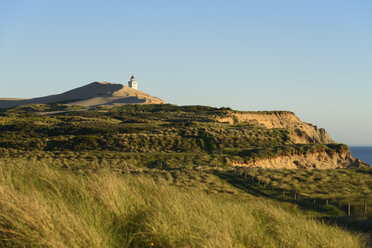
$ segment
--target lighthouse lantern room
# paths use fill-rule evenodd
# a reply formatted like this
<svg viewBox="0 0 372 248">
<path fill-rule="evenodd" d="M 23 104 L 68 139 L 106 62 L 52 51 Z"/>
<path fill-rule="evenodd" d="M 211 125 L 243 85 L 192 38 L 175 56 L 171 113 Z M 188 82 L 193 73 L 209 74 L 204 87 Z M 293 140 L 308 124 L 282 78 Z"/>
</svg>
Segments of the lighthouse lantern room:
<svg viewBox="0 0 372 248">
<path fill-rule="evenodd" d="M 128 80 L 128 86 L 132 88 L 137 90 L 138 87 L 138 83 L 135 78 L 133 74 L 132 77 L 131 77 L 129 82 Z"/>
</svg>

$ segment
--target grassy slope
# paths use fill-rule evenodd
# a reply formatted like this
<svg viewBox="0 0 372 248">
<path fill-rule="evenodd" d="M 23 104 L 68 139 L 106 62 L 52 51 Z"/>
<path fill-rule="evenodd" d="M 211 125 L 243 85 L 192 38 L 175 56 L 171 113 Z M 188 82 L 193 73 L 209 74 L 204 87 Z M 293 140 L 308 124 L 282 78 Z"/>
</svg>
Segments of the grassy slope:
<svg viewBox="0 0 372 248">
<path fill-rule="evenodd" d="M 279 128 L 269 129 L 260 126 L 247 123 L 232 125 L 217 122 L 215 118 L 227 115 L 227 110 L 201 106 L 188 106 L 180 107 L 172 105 L 132 105 L 109 109 L 90 111 L 77 111 L 61 113 L 54 115 L 39 115 L 40 112 L 72 108 L 61 105 L 32 105 L 2 111 L 0 118 L 0 147 L 22 150 L 63 151 L 82 151 L 86 150 L 117 151 L 136 154 L 161 152 L 175 155 L 180 153 L 207 154 L 213 159 L 214 154 L 224 155 L 219 163 L 224 164 L 231 159 L 238 157 L 246 161 L 252 159 L 281 155 L 320 151 L 335 152 L 348 148 L 344 145 L 338 144 L 327 145 L 323 144 L 311 144 L 301 145 L 292 143 L 288 130 Z"/>
<path fill-rule="evenodd" d="M 9 164 L 0 168 L 0 228 L 1 246 L 22 247 L 44 246 L 55 247 L 231 247 L 363 247 L 361 237 L 305 217 L 300 212 L 267 200 L 241 197 L 237 195 L 221 195 L 207 194 L 197 188 L 186 191 L 159 181 L 155 181 L 146 176 L 119 176 L 107 170 L 78 176 L 66 170 L 61 170 L 45 166 L 32 166 L 25 164 Z"/>
<path fill-rule="evenodd" d="M 42 116 L 36 112 L 62 111 L 71 108 L 64 105 L 35 105 L 5 110 L 0 113 L 0 165 L 1 171 L 0 210 L 0 238 L 4 244 L 19 245 L 63 247 L 80 246 L 114 247 L 124 244 L 133 247 L 148 247 L 153 241 L 155 246 L 256 247 L 362 247 L 362 239 L 357 235 L 305 218 L 309 216 L 345 216 L 345 203 L 351 199 L 359 206 L 372 197 L 372 182 L 371 169 L 359 170 L 263 170 L 233 171 L 228 165 L 228 160 L 236 157 L 247 160 L 284 154 L 296 154 L 319 151 L 336 152 L 348 148 L 343 145 L 305 144 L 292 144 L 287 129 L 268 129 L 250 124 L 229 125 L 215 122 L 215 117 L 225 115 L 227 110 L 200 106 L 180 107 L 169 105 L 146 105 L 88 111 L 69 112 Z M 318 202 L 328 199 L 330 204 L 326 207 L 309 204 L 308 200 L 314 199 Z M 299 199 L 293 200 L 293 193 L 300 195 Z M 117 176 L 112 171 L 125 176 Z M 283 189 L 288 193 L 283 196 Z M 336 205 L 341 200 L 344 204 Z"/>
<path fill-rule="evenodd" d="M 215 166 L 181 167 L 182 159 L 174 162 L 179 164 L 176 168 L 162 167 L 149 168 L 145 166 L 134 166 L 132 161 L 124 154 L 108 152 L 94 153 L 88 151 L 84 153 L 75 152 L 48 153 L 40 152 L 20 153 L 16 156 L 8 153 L 8 158 L 3 157 L 0 161 L 0 168 L 8 168 L 18 164 L 21 171 L 23 166 L 27 166 L 44 169 L 52 165 L 58 173 L 81 176 L 81 185 L 90 184 L 90 180 L 83 182 L 92 175 L 101 175 L 102 170 L 112 171 L 123 175 L 142 175 L 154 179 L 157 185 L 170 186 L 177 186 L 181 192 L 188 193 L 184 190 L 198 191 L 200 193 L 207 194 L 221 201 L 235 199 L 243 205 L 259 200 L 271 205 L 284 207 L 288 211 L 305 216 L 319 218 L 339 224 L 358 231 L 369 232 L 371 222 L 370 217 L 363 215 L 363 203 L 367 201 L 371 207 L 372 186 L 371 169 L 315 170 L 269 170 L 265 169 L 233 170 L 228 167 Z M 346 217 L 346 203 L 352 199 L 352 217 Z M 170 201 L 164 200 L 161 207 L 166 207 Z M 190 199 L 195 196 L 188 196 L 191 198 L 183 203 L 194 200 L 199 201 L 201 199 Z M 38 176 L 33 175 L 29 177 L 39 181 Z M 325 206 L 325 199 L 329 199 L 329 205 Z M 139 161 L 144 160 L 144 157 L 138 157 Z M 25 180 L 25 186 L 31 183 Z M 295 191 L 298 199 L 294 200 Z M 316 198 L 316 205 L 311 201 Z M 283 197 L 283 189 L 287 191 Z M 261 228 L 260 225 L 252 228 Z M 275 201 L 268 201 L 264 199 L 270 199 Z M 341 199 L 342 204 L 338 205 Z M 50 177 L 46 173 L 46 178 Z M 135 179 L 130 182 L 134 183 Z"/>
<path fill-rule="evenodd" d="M 292 203 L 297 205 L 302 209 L 310 212 L 311 215 L 322 216 L 345 216 L 348 212 L 348 203 L 351 207 L 351 215 L 356 216 L 361 216 L 368 221 L 364 223 L 370 226 L 361 228 L 366 231 L 372 231 L 371 227 L 372 183 L 372 168 L 356 169 L 304 170 L 292 169 L 275 169 L 277 170 L 256 168 L 256 169 L 219 170 L 214 174 L 227 181 L 233 186 L 253 195 L 262 196 L 284 202 Z"/>
</svg>

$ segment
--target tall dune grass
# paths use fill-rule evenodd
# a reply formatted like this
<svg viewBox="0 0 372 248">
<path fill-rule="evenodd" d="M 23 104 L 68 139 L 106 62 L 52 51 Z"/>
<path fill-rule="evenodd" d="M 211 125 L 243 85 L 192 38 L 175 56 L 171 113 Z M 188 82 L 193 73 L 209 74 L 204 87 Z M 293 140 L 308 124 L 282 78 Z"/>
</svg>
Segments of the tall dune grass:
<svg viewBox="0 0 372 248">
<path fill-rule="evenodd" d="M 116 175 L 106 170 L 86 175 L 77 175 L 67 170 L 56 169 L 48 166 L 9 163 L 0 165 L 0 247 L 225 247 L 363 247 L 363 237 L 304 217 L 299 213 L 291 213 L 283 209 L 278 205 L 254 198 L 245 199 L 234 196 L 219 195 L 209 195 L 198 189 L 186 190 L 155 181 L 145 176 Z"/>
</svg>

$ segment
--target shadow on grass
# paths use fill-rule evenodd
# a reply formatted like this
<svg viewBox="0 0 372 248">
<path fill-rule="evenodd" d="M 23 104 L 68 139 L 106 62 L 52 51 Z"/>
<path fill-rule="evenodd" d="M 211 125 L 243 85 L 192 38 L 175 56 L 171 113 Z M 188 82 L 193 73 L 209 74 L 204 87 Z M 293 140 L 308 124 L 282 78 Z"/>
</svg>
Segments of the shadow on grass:
<svg viewBox="0 0 372 248">
<path fill-rule="evenodd" d="M 357 216 L 328 216 L 320 217 L 319 219 L 326 222 L 327 223 L 331 224 L 335 224 L 338 226 L 346 228 L 355 231 L 363 232 L 368 233 L 372 236 L 372 215 L 359 215 Z"/>
<path fill-rule="evenodd" d="M 302 210 L 308 211 L 312 211 L 317 212 L 323 215 L 338 216 L 343 216 L 345 212 L 341 207 L 341 209 L 333 204 L 326 204 L 326 201 L 322 199 L 313 199 L 297 194 L 299 193 L 285 191 L 281 189 L 274 189 L 259 182 L 255 178 L 247 177 L 243 175 L 238 174 L 233 171 L 215 171 L 214 173 L 215 175 L 231 184 L 231 185 L 248 193 L 255 196 L 261 196 L 276 200 L 283 202 L 286 202 L 298 205 Z"/>
<path fill-rule="evenodd" d="M 344 205 L 339 206 L 334 202 L 327 204 L 324 199 L 316 199 L 306 198 L 303 196 L 296 194 L 296 200 L 293 192 L 288 192 L 284 193 L 285 190 L 273 189 L 260 183 L 254 178 L 244 176 L 232 171 L 215 171 L 214 174 L 232 185 L 237 188 L 255 196 L 261 196 L 283 202 L 286 202 L 298 205 L 303 211 L 312 211 L 320 214 L 320 216 L 314 218 L 331 225 L 336 225 L 353 232 L 362 232 L 368 234 L 370 241 L 370 245 L 372 248 L 372 216 L 361 215 L 349 216 L 345 216 L 348 207 Z"/>
<path fill-rule="evenodd" d="M 367 245 L 372 248 L 372 215 L 358 215 L 356 216 L 325 216 L 317 218 L 318 219 L 330 225 L 336 225 L 345 229 L 355 232 L 361 232 L 366 234 L 367 236 Z"/>
</svg>

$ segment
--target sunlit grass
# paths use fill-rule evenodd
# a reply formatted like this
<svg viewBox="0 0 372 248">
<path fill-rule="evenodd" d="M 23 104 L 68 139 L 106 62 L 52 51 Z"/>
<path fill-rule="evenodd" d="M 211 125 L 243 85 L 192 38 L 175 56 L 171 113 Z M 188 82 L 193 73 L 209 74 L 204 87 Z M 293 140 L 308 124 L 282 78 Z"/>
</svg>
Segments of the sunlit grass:
<svg viewBox="0 0 372 248">
<path fill-rule="evenodd" d="M 362 199 L 372 199 L 372 168 L 354 169 L 339 169 L 317 170 L 280 169 L 258 169 L 249 169 L 245 170 L 248 177 L 253 177 L 265 183 L 278 189 L 285 189 L 289 191 L 315 198 L 328 199 L 347 199 L 351 200 Z"/>
<path fill-rule="evenodd" d="M 35 165 L 26 162 L 16 164 L 11 162 L 0 167 L 0 246 L 5 247 L 160 247 L 363 247 L 362 237 L 305 217 L 299 211 L 289 212 L 277 203 L 256 198 L 243 198 L 235 195 L 217 194 L 208 194 L 197 187 L 193 189 L 184 189 L 170 185 L 162 180 L 155 181 L 150 177 L 142 175 L 136 176 L 115 174 L 107 170 L 82 174 L 73 173 L 69 170 L 56 169 L 46 165 Z"/>
</svg>

